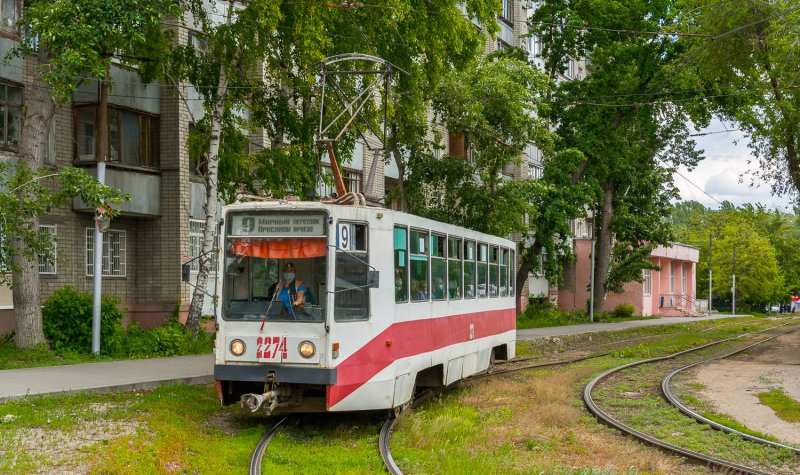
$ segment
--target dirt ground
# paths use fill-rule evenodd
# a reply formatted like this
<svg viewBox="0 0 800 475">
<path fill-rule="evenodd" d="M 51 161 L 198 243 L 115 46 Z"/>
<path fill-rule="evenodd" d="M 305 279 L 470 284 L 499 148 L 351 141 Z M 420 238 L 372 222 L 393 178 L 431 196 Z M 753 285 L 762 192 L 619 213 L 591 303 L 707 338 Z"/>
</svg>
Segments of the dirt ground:
<svg viewBox="0 0 800 475">
<path fill-rule="evenodd" d="M 800 401 L 800 332 L 778 338 L 769 343 L 752 349 L 736 359 L 724 360 L 701 366 L 695 373 L 696 381 L 703 384 L 706 388 L 701 393 L 706 400 L 712 402 L 718 412 L 726 414 L 753 430 L 772 435 L 791 445 L 800 446 L 800 423 L 791 423 L 778 418 L 772 409 L 760 403 L 757 394 L 774 389 L 780 389 L 794 399 Z"/>
</svg>

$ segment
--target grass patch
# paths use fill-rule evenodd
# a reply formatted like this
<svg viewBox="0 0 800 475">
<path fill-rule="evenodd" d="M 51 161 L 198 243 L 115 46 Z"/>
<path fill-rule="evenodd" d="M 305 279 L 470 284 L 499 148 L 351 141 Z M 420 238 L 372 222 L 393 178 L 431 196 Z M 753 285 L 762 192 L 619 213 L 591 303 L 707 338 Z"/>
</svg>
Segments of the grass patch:
<svg viewBox="0 0 800 475">
<path fill-rule="evenodd" d="M 120 343 L 119 348 L 112 354 L 93 355 L 65 348 L 51 349 L 45 345 L 25 350 L 18 349 L 13 342 L 13 334 L 7 334 L 0 337 L 0 370 L 61 365 L 90 363 L 131 359 L 211 353 L 214 336 L 201 329 L 196 339 L 192 338 L 189 329 L 180 324 L 172 323 L 166 326 L 149 330 L 133 327 L 119 335 Z M 170 338 L 163 338 L 166 333 Z"/>
<path fill-rule="evenodd" d="M 746 434 L 750 435 L 775 442 L 780 442 L 777 438 L 751 429 L 735 420 L 728 415 L 712 412 L 701 412 L 702 416 L 717 423 Z"/>
<path fill-rule="evenodd" d="M 588 313 L 581 311 L 570 311 L 548 310 L 547 311 L 531 312 L 527 311 L 517 316 L 517 329 L 525 329 L 572 325 L 594 323 L 605 323 L 638 320 L 643 320 L 656 319 L 659 317 L 648 316 L 616 317 L 610 314 L 601 315 L 595 315 L 595 321 L 590 323 Z"/>
<path fill-rule="evenodd" d="M 740 321 L 721 327 L 721 322 L 700 322 L 684 325 L 601 333 L 560 340 L 558 344 L 569 346 L 657 335 L 659 340 L 636 342 L 626 357 L 606 356 L 571 365 L 503 375 L 490 380 L 481 380 L 428 402 L 403 418 L 392 442 L 394 457 L 405 473 L 568 474 L 629 474 L 666 473 L 678 475 L 701 473 L 704 469 L 691 466 L 602 426 L 584 411 L 580 396 L 583 385 L 597 373 L 647 355 L 661 355 L 762 325 Z M 220 408 L 213 387 L 174 385 L 143 393 L 59 395 L 0 403 L 0 473 L 42 473 L 63 472 L 133 474 L 191 473 L 214 474 L 246 472 L 250 455 L 262 433 L 277 419 L 243 415 L 237 407 Z M 378 434 L 386 412 L 292 416 L 270 446 L 263 463 L 264 473 L 297 474 L 318 473 L 369 474 L 385 473 L 377 450 Z M 660 394 L 649 391 L 647 374 L 632 374 L 611 383 L 617 389 L 624 389 L 631 402 L 620 401 L 620 413 L 633 413 L 645 428 L 658 427 L 669 435 L 685 430 L 675 422 L 661 427 L 662 421 L 677 418 L 676 411 L 664 410 Z M 550 351 L 543 345 L 534 348 L 543 354 L 561 347 L 550 341 Z M 787 457 L 788 473 L 798 473 L 791 457 Z M 773 468 L 775 458 L 765 457 Z M 750 456 L 746 445 L 741 453 Z"/>
<path fill-rule="evenodd" d="M 758 394 L 759 401 L 763 404 L 773 409 L 778 417 L 789 422 L 800 422 L 800 403 L 789 396 L 780 389 L 774 389 L 767 392 L 763 392 Z"/>
</svg>

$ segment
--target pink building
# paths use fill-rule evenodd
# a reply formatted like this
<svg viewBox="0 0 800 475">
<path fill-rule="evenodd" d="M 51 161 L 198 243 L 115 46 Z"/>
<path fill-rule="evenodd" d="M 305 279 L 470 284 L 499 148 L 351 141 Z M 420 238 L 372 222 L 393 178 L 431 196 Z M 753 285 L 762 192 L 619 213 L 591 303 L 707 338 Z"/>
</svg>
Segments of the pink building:
<svg viewBox="0 0 800 475">
<path fill-rule="evenodd" d="M 624 285 L 624 292 L 620 294 L 609 293 L 606 298 L 605 309 L 611 313 L 618 304 L 625 303 L 633 305 L 636 315 L 682 316 L 696 314 L 695 306 L 696 294 L 696 265 L 699 259 L 699 248 L 673 242 L 671 247 L 658 246 L 651 254 L 650 260 L 662 270 L 644 270 L 644 283 L 630 282 Z M 564 283 L 557 291 L 558 308 L 565 310 L 580 310 L 588 308 L 590 274 L 591 268 L 591 249 L 592 241 L 588 239 L 575 239 L 572 247 L 577 261 L 565 269 Z"/>
</svg>

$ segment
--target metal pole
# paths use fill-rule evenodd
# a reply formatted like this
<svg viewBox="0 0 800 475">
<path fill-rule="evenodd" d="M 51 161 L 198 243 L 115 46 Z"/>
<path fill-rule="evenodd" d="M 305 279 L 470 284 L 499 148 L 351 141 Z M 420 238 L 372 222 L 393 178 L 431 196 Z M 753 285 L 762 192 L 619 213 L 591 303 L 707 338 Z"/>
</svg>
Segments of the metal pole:
<svg viewBox="0 0 800 475">
<path fill-rule="evenodd" d="M 596 240 L 592 239 L 591 258 L 591 265 L 590 288 L 590 322 L 594 322 L 594 296 L 595 274 L 595 241 Z"/>
<path fill-rule="evenodd" d="M 709 232 L 709 281 L 708 304 L 708 314 L 710 317 L 712 310 L 712 287 L 713 277 L 712 266 L 713 244 L 713 234 Z"/>
<path fill-rule="evenodd" d="M 736 243 L 734 243 L 733 248 L 733 262 L 732 285 L 733 283 L 732 292 L 732 314 L 735 315 L 736 313 Z"/>
<path fill-rule="evenodd" d="M 94 271 L 93 308 L 92 321 L 92 353 L 96 355 L 100 353 L 101 308 L 102 271 L 103 269 L 103 233 L 96 224 L 94 236 L 94 263 L 93 267 Z M 100 184 L 105 184 L 105 171 L 106 165 L 104 161 L 97 161 L 97 179 Z"/>
</svg>

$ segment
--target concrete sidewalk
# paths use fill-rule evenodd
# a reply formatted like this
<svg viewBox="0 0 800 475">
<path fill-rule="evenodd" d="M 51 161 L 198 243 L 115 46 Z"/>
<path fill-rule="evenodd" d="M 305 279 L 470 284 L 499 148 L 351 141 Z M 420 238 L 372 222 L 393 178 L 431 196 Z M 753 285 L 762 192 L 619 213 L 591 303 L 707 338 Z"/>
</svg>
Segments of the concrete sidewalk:
<svg viewBox="0 0 800 475">
<path fill-rule="evenodd" d="M 124 391 L 150 389 L 163 384 L 176 383 L 201 384 L 213 382 L 214 358 L 212 354 L 199 355 L 82 364 L 7 370 L 0 371 L 0 401 L 34 395 L 62 393 L 71 393 L 88 390 L 97 391 Z"/>
<path fill-rule="evenodd" d="M 712 316 L 692 317 L 661 317 L 657 319 L 641 320 L 636 320 L 620 322 L 585 324 L 517 330 L 517 341 L 523 341 L 532 340 L 549 337 L 554 337 L 596 332 L 607 331 L 622 330 L 632 328 L 697 322 L 707 320 L 712 320 L 730 318 L 750 317 L 753 315 L 721 315 L 717 314 Z"/>
<path fill-rule="evenodd" d="M 150 389 L 165 384 L 174 383 L 205 384 L 213 382 L 214 357 L 210 354 L 204 355 L 132 360 L 9 370 L 0 370 L 0 401 L 36 395 L 72 393 L 82 391 L 124 391 Z M 649 320 L 637 320 L 624 322 L 589 324 L 521 330 L 517 331 L 517 338 L 522 341 L 542 338 L 612 330 L 618 330 L 636 327 L 688 323 L 711 319 L 731 318 L 731 315 L 715 315 L 711 317 L 671 317 Z"/>
</svg>

